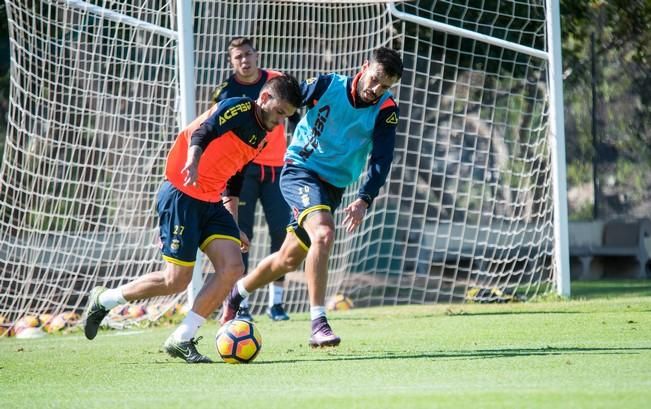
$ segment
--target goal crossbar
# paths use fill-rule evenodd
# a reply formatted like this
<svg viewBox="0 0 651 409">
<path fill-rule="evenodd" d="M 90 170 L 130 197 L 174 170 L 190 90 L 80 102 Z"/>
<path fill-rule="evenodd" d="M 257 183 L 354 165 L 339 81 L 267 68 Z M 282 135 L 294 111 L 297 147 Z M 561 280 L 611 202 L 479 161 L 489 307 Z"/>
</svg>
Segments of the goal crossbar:
<svg viewBox="0 0 651 409">
<path fill-rule="evenodd" d="M 175 31 L 135 18 L 126 15 L 103 7 L 91 4 L 83 0 L 64 0 L 66 6 L 78 10 L 86 12 L 116 23 L 126 24 L 133 27 L 151 32 L 173 40 L 179 40 L 179 34 Z"/>
<path fill-rule="evenodd" d="M 439 31 L 482 42 L 536 57 L 547 61 L 551 58 L 548 53 L 544 51 L 514 43 L 466 29 L 449 25 L 404 12 L 397 9 L 395 3 L 389 2 L 387 7 L 392 15 L 399 19 L 407 21 Z"/>
</svg>

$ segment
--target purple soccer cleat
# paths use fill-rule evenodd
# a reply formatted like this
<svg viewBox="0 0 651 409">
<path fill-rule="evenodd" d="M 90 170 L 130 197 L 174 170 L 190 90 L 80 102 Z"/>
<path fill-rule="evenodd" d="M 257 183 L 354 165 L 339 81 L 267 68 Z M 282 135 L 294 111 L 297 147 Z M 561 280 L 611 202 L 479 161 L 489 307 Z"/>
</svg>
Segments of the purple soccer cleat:
<svg viewBox="0 0 651 409">
<path fill-rule="evenodd" d="M 243 297 L 240 296 L 235 285 L 223 303 L 222 314 L 219 320 L 220 324 L 223 325 L 227 322 L 232 320 L 236 317 L 241 301 L 242 303 Z"/>
<path fill-rule="evenodd" d="M 235 318 L 238 309 L 232 307 L 228 300 L 225 300 L 223 304 L 222 312 L 221 316 L 219 320 L 220 324 L 223 325 L 227 322 L 230 321 Z"/>
<path fill-rule="evenodd" d="M 341 338 L 335 335 L 327 321 L 327 318 L 324 316 L 316 319 L 312 321 L 312 334 L 309 340 L 309 345 L 313 348 L 320 347 L 337 346 L 341 342 Z"/>
</svg>

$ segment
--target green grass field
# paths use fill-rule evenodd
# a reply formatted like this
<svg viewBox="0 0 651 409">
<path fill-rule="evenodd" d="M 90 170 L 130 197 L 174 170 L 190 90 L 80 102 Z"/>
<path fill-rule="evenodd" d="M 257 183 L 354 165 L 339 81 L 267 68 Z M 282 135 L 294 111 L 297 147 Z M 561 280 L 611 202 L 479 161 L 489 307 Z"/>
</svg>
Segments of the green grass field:
<svg viewBox="0 0 651 409">
<path fill-rule="evenodd" d="M 79 332 L 33 340 L 0 339 L 0 407 L 7 408 L 320 408 L 651 408 L 651 281 L 610 281 L 573 284 L 573 300 L 494 305 L 453 305 L 411 306 L 359 309 L 330 315 L 331 324 L 344 341 L 337 349 L 311 350 L 307 345 L 309 323 L 307 314 L 294 314 L 289 322 L 273 323 L 263 316 L 257 319 L 265 342 L 259 358 L 250 365 L 189 365 L 167 357 L 159 347 L 174 327 L 124 331 L 102 331 L 92 343 Z M 202 329 L 199 350 L 216 359 L 213 338 L 218 326 L 213 322 Z"/>
</svg>

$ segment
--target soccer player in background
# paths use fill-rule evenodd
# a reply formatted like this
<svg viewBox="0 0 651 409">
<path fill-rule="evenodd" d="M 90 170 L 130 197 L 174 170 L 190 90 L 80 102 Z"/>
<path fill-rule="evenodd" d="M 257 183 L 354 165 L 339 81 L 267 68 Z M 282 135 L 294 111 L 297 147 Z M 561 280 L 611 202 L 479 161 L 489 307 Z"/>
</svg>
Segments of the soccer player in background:
<svg viewBox="0 0 651 409">
<path fill-rule="evenodd" d="M 256 204 L 260 200 L 268 227 L 270 242 L 270 253 L 278 251 L 285 237 L 286 227 L 289 222 L 290 210 L 280 191 L 279 178 L 283 166 L 287 142 L 284 124 L 280 124 L 267 135 L 267 146 L 253 161 L 244 167 L 242 187 L 239 200 L 238 221 L 241 230 L 252 242 Z M 266 81 L 282 74 L 271 70 L 260 69 L 257 64 L 257 51 L 249 38 L 237 37 L 231 40 L 228 47 L 229 60 L 234 72 L 213 92 L 213 101 L 217 103 L 229 97 L 244 96 L 255 99 Z M 266 313 L 274 321 L 289 320 L 283 306 L 284 275 L 275 281 L 269 284 L 269 298 Z M 240 319 L 251 320 L 247 296 L 240 305 L 236 317 Z M 248 270 L 248 252 L 243 254 L 245 276 Z M 299 116 L 295 115 L 289 119 L 298 122 Z"/>
<path fill-rule="evenodd" d="M 164 348 L 169 355 L 180 358 L 189 363 L 203 363 L 212 361 L 197 351 L 195 335 L 208 316 L 217 309 L 244 270 L 241 252 L 248 249 L 248 238 L 240 230 L 236 222 L 239 191 L 241 187 L 241 175 L 238 171 L 258 155 L 265 145 L 267 133 L 293 115 L 301 101 L 299 84 L 293 77 L 282 75 L 267 81 L 256 100 L 246 97 L 228 98 L 213 106 L 180 132 L 168 155 L 164 181 L 159 190 L 157 204 L 162 255 L 166 265 L 163 271 L 149 273 L 114 289 L 95 287 L 89 297 L 84 326 L 85 336 L 94 340 L 102 320 L 113 307 L 127 302 L 174 294 L 185 290 L 191 279 L 198 249 L 202 250 L 213 264 L 215 272 L 206 281 L 197 295 L 192 307 L 180 325 L 165 342 Z"/>
<path fill-rule="evenodd" d="M 328 262 L 335 235 L 334 212 L 340 204 L 345 188 L 357 180 L 370 156 L 366 177 L 354 201 L 345 208 L 344 228 L 350 233 L 359 226 L 388 175 L 392 161 L 399 113 L 397 105 L 389 89 L 401 79 L 403 64 L 397 51 L 382 47 L 374 50 L 372 60 L 364 62 L 359 73 L 353 78 L 332 73 L 304 81 L 301 85 L 303 102 L 309 110 L 297 126 L 285 157 L 286 163 L 281 174 L 280 184 L 282 193 L 292 210 L 292 216 L 287 235 L 279 251 L 263 259 L 253 271 L 238 281 L 224 304 L 224 312 L 220 320 L 223 323 L 233 318 L 242 299 L 252 291 L 295 269 L 305 260 L 305 272 L 308 286 L 311 320 L 311 335 L 308 342 L 312 346 L 337 346 L 341 340 L 332 330 L 326 318 L 325 298 L 328 276 Z"/>
</svg>

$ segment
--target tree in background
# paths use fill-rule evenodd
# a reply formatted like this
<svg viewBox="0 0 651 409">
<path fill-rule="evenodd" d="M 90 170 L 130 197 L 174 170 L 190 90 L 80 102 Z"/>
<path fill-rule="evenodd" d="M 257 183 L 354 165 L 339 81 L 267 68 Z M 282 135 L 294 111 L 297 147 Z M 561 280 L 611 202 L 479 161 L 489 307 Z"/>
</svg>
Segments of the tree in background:
<svg viewBox="0 0 651 409">
<path fill-rule="evenodd" d="M 561 20 L 562 24 L 567 153 L 571 216 L 576 219 L 592 217 L 592 191 L 587 197 L 577 192 L 592 186 L 592 160 L 596 164 L 597 186 L 598 218 L 610 218 L 618 215 L 651 216 L 651 164 L 651 32 L 647 29 L 651 24 L 651 2 L 644 0 L 595 0 L 580 2 L 561 0 Z M 594 88 L 595 93 L 594 113 L 591 103 Z M 594 87 L 592 68 L 595 63 Z M 593 144 L 593 122 L 595 135 Z"/>
</svg>

